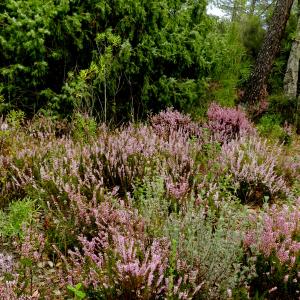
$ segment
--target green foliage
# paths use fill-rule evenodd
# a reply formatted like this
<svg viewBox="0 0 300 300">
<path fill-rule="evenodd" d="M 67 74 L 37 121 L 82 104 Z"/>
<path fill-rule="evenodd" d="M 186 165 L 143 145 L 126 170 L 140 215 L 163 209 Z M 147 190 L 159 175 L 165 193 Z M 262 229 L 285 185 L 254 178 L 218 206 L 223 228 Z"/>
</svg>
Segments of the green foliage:
<svg viewBox="0 0 300 300">
<path fill-rule="evenodd" d="M 136 183 L 133 195 L 140 213 L 145 219 L 148 225 L 148 228 L 150 235 L 159 236 L 162 234 L 162 229 L 165 225 L 166 220 L 169 212 L 169 208 L 170 204 L 167 198 L 163 178 L 159 177 L 149 178 L 144 178 L 142 183 Z"/>
<path fill-rule="evenodd" d="M 7 237 L 13 237 L 22 236 L 24 227 L 25 226 L 30 224 L 36 214 L 35 202 L 31 198 L 21 200 L 17 201 L 11 203 L 6 211 L 0 211 L 0 230 L 1 234 Z"/>
<path fill-rule="evenodd" d="M 83 115 L 79 113 L 76 113 L 73 119 L 73 127 L 72 134 L 75 140 L 86 142 L 88 141 L 90 137 L 94 137 L 96 133 L 97 128 L 97 124 L 94 118 Z"/>
<path fill-rule="evenodd" d="M 278 140 L 283 143 L 286 144 L 290 144 L 291 142 L 291 133 L 286 130 L 281 126 L 282 122 L 282 117 L 278 114 L 265 114 L 259 121 L 257 128 L 259 132 L 262 136 L 266 137 L 272 140 Z"/>
<path fill-rule="evenodd" d="M 169 105 L 204 115 L 210 82 L 221 81 L 223 93 L 215 94 L 222 102 L 232 104 L 235 97 L 235 86 L 243 74 L 244 51 L 239 33 L 227 22 L 221 23 L 206 15 L 206 1 L 165 0 L 158 2 L 137 0 L 108 2 L 103 0 L 78 2 L 72 0 L 62 1 L 49 1 L 45 4 L 43 0 L 5 0 L 0 6 L 0 23 L 4 25 L 0 35 L 0 92 L 4 100 L 3 110 L 7 110 L 9 106 L 33 113 L 39 110 L 56 112 L 62 115 L 70 115 L 73 110 L 94 115 L 99 119 L 116 121 L 145 116 L 149 110 L 156 111 Z"/>
<path fill-rule="evenodd" d="M 63 1 L 21 0 L 5 0 L 0 6 L 0 21 L 3 26 L 0 36 L 1 53 L 0 58 L 0 90 L 7 103 L 33 113 L 44 106 L 68 115 L 72 109 L 88 110 L 93 112 L 98 111 L 104 119 L 125 113 L 125 117 L 140 114 L 144 108 L 152 108 L 157 106 L 157 99 L 164 106 L 164 87 L 172 83 L 175 94 L 171 97 L 177 105 L 184 106 L 185 100 L 195 101 L 197 95 L 186 95 L 191 85 L 201 81 L 210 63 L 200 49 L 210 25 L 205 14 L 206 1 L 164 1 L 159 3 L 138 1 L 116 1 L 109 4 L 105 1 L 85 1 L 81 3 L 69 0 Z"/>
<path fill-rule="evenodd" d="M 299 131 L 300 125 L 300 110 L 299 99 L 291 98 L 287 97 L 281 93 L 278 94 L 270 95 L 269 99 L 270 103 L 269 105 L 268 112 L 271 114 L 275 114 L 279 116 L 280 116 L 281 121 L 281 125 L 286 120 L 289 124 L 293 124 Z"/>
<path fill-rule="evenodd" d="M 6 120 L 9 126 L 15 129 L 19 129 L 23 122 L 24 122 L 24 118 L 25 116 L 24 112 L 19 110 L 20 111 L 12 110 L 11 110 L 8 115 Z"/>
<path fill-rule="evenodd" d="M 243 20 L 242 25 L 242 38 L 243 44 L 252 61 L 256 58 L 264 37 L 265 33 L 265 31 L 263 27 L 262 21 L 259 17 L 255 16 L 249 16 Z"/>
<path fill-rule="evenodd" d="M 237 88 L 246 80 L 250 72 L 250 61 L 247 56 L 246 48 L 243 44 L 243 31 L 240 26 L 224 21 L 221 23 L 217 23 L 215 30 L 209 35 L 213 35 L 214 39 L 210 41 L 210 48 L 214 53 L 212 61 L 216 68 L 211 70 L 211 79 L 217 80 L 218 83 L 214 89 L 212 84 L 212 93 L 215 100 L 223 106 L 229 106 L 231 107 L 235 105 L 235 101 L 238 97 L 238 92 Z"/>
<path fill-rule="evenodd" d="M 82 289 L 82 285 L 83 284 L 79 283 L 74 286 L 70 285 L 67 286 L 67 289 L 74 295 L 75 299 L 76 300 L 81 300 L 86 298 L 86 294 L 80 289 Z"/>
</svg>

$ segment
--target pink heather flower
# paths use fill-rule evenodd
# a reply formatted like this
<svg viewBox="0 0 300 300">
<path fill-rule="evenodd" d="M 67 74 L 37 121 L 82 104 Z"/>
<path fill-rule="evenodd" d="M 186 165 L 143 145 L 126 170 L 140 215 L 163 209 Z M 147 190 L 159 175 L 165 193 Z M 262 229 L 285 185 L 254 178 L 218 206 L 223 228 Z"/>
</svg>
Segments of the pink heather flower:
<svg viewBox="0 0 300 300">
<path fill-rule="evenodd" d="M 0 254 L 0 276 L 2 276 L 7 273 L 12 273 L 14 269 L 15 264 L 12 256 L 7 254 L 1 253 Z"/>
<path fill-rule="evenodd" d="M 279 164 L 278 159 L 281 153 L 282 149 L 279 145 L 272 147 L 268 145 L 267 140 L 263 140 L 258 137 L 251 136 L 253 137 L 243 137 L 239 139 L 223 145 L 219 159 L 221 167 L 233 176 L 233 182 L 238 189 L 241 184 L 247 184 L 247 189 L 243 194 L 244 199 L 242 200 L 248 201 L 253 198 L 262 201 L 263 197 L 266 192 L 273 196 L 282 193 L 289 196 L 289 189 L 283 177 L 276 174 L 276 169 Z"/>
<path fill-rule="evenodd" d="M 181 132 L 188 137 L 191 136 L 195 136 L 199 137 L 201 135 L 201 131 L 200 126 L 193 122 L 192 121 L 190 115 L 185 115 L 176 110 L 172 108 L 167 108 L 167 110 L 163 111 L 158 114 L 151 117 L 150 122 L 156 133 L 160 136 L 167 138 L 172 131 L 176 131 Z"/>
<path fill-rule="evenodd" d="M 274 205 L 265 212 L 262 217 L 262 229 L 260 230 L 252 229 L 245 234 L 244 243 L 245 247 L 255 247 L 267 258 L 274 253 L 282 265 L 286 265 L 289 267 L 293 267 L 296 261 L 296 258 L 299 253 L 300 247 L 300 242 L 294 239 L 300 231 L 300 206 L 297 204 L 290 207 L 285 206 L 281 207 Z"/>
<path fill-rule="evenodd" d="M 189 185 L 186 179 L 184 178 L 182 178 L 179 182 L 174 184 L 170 179 L 171 178 L 167 178 L 166 181 L 166 185 L 168 193 L 173 197 L 178 200 L 185 196 L 187 193 L 189 189 Z"/>
<path fill-rule="evenodd" d="M 246 247 L 250 247 L 250 246 L 255 244 L 256 240 L 256 236 L 254 232 L 247 232 L 244 239 L 244 244 Z"/>
<path fill-rule="evenodd" d="M 223 144 L 229 142 L 230 140 L 244 136 L 255 134 L 255 130 L 253 126 L 247 118 L 245 113 L 241 109 L 229 108 L 224 108 L 215 103 L 212 103 L 209 108 L 207 113 L 208 117 L 208 122 L 206 126 L 211 132 L 214 139 Z"/>
</svg>

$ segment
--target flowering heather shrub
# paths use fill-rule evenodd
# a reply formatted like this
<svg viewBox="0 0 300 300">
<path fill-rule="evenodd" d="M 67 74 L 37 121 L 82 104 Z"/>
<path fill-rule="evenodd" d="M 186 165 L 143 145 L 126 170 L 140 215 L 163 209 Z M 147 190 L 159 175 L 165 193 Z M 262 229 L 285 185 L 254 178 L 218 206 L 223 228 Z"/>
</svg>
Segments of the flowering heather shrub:
<svg viewBox="0 0 300 300">
<path fill-rule="evenodd" d="M 21 245 L 20 252 L 21 257 L 27 260 L 29 260 L 33 263 L 37 263 L 41 258 L 44 250 L 45 244 L 45 238 L 43 233 L 38 232 L 32 228 L 30 227 L 29 227 L 24 229 L 25 233 L 24 238 Z"/>
<path fill-rule="evenodd" d="M 242 248 L 243 216 L 236 194 L 245 201 L 260 201 L 266 196 L 283 199 L 289 193 L 285 179 L 292 185 L 298 178 L 297 160 L 280 164 L 278 158 L 282 147 L 272 147 L 255 135 L 249 138 L 252 133 L 252 126 L 241 111 L 215 107 L 215 111 L 222 111 L 226 116 L 210 117 L 208 124 L 220 131 L 212 139 L 208 129 L 201 130 L 189 117 L 171 109 L 151 118 L 150 125 L 130 124 L 111 131 L 105 124 L 96 128 L 96 123 L 81 118 L 73 129 L 64 123 L 52 123 L 47 119 L 31 123 L 25 128 L 18 126 L 7 128 L 0 122 L 0 203 L 5 209 L 3 216 L 2 240 L 11 247 L 14 254 L 13 267 L 9 268 L 11 259 L 0 256 L 0 299 L 67 299 L 67 292 L 81 292 L 91 299 L 223 299 L 235 297 L 237 289 L 241 287 L 248 292 L 243 275 L 253 271 L 243 271 L 241 264 L 242 255 L 250 253 L 255 248 L 259 252 L 257 270 L 264 282 L 263 291 L 274 288 L 266 278 L 266 272 L 280 273 L 280 280 L 276 287 L 281 291 L 284 280 L 295 290 L 299 260 L 298 250 L 299 236 L 292 233 L 294 220 L 300 217 L 291 210 L 268 212 L 269 219 L 273 222 L 271 235 L 253 228 L 247 232 L 247 239 L 254 242 Z M 27 211 L 26 201 L 28 197 L 33 200 L 32 213 L 25 218 L 17 213 L 11 214 L 9 202 L 19 200 L 21 211 Z M 267 246 L 260 241 L 264 237 L 276 245 L 267 252 Z M 74 128 L 81 130 L 79 135 L 74 134 Z M 285 226 L 278 225 L 283 218 Z M 9 278 L 1 273 L 10 273 Z M 288 237 L 281 237 L 283 231 Z"/>
<path fill-rule="evenodd" d="M 93 212 L 98 230 L 93 237 L 79 236 L 81 250 L 77 249 L 68 252 L 71 260 L 68 266 L 68 280 L 65 284 L 75 284 L 80 282 L 84 285 L 86 293 L 99 297 L 118 299 L 157 299 L 169 296 L 178 299 L 190 299 L 200 291 L 202 285 L 197 284 L 197 271 L 188 266 L 183 259 L 172 267 L 170 260 L 171 251 L 169 240 L 163 237 L 155 238 L 148 236 L 144 221 L 134 212 L 120 203 L 120 207 L 114 207 L 108 202 L 100 204 Z"/>
<path fill-rule="evenodd" d="M 206 126 L 210 131 L 213 137 L 213 139 L 223 144 L 228 142 L 233 139 L 245 136 L 254 134 L 255 130 L 253 126 L 247 118 L 245 113 L 239 107 L 238 109 L 232 108 L 224 108 L 215 103 L 212 103 L 209 108 L 207 113 L 208 117 L 208 122 Z"/>
<path fill-rule="evenodd" d="M 165 177 L 165 182 L 170 192 L 170 188 L 174 191 L 169 194 L 173 194 L 177 198 L 175 190 L 181 189 L 180 194 L 185 195 L 189 188 L 189 184 L 193 177 L 193 175 L 197 173 L 197 166 L 195 163 L 197 154 L 201 152 L 202 146 L 201 142 L 197 141 L 193 143 L 187 141 L 185 136 L 180 133 L 174 131 L 170 133 L 168 141 L 164 143 L 160 150 L 159 157 L 160 158 L 159 165 L 158 173 Z"/>
<path fill-rule="evenodd" d="M 22 132 L 17 134 L 11 143 L 10 148 L 6 151 L 0 151 L 0 176 L 4 179 L 0 181 L 1 188 L 0 192 L 3 199 L 22 198 L 26 192 L 26 189 L 32 187 L 37 188 L 40 178 L 40 170 L 43 164 L 47 163 L 55 156 L 60 156 L 60 152 L 66 142 L 66 138 L 60 139 L 56 139 L 55 135 L 48 136 L 40 135 L 40 137 L 34 137 L 26 135 Z"/>
<path fill-rule="evenodd" d="M 90 136 L 90 144 L 82 145 L 67 136 L 56 138 L 54 129 L 46 122 L 45 126 L 48 135 L 34 133 L 37 137 L 20 135 L 16 144 L 9 155 L 0 155 L 0 174 L 5 179 L 1 181 L 2 188 L 0 193 L 5 193 L 11 197 L 23 197 L 30 188 L 58 197 L 66 184 L 73 185 L 86 193 L 92 194 L 94 187 L 100 185 L 110 189 L 119 186 L 119 193 L 123 195 L 132 190 L 132 184 L 137 178 L 142 179 L 145 175 L 160 174 L 171 179 L 170 184 L 176 186 L 183 180 L 188 183 L 196 171 L 195 158 L 201 151 L 202 144 L 200 140 L 189 141 L 187 133 L 181 130 L 170 129 L 168 137 L 164 138 L 156 134 L 151 126 L 135 126 L 131 124 L 111 132 L 104 125 L 97 129 L 97 136 Z"/>
<path fill-rule="evenodd" d="M 38 114 L 33 117 L 33 119 L 26 124 L 25 131 L 30 137 L 34 137 L 37 140 L 43 140 L 47 139 L 47 140 L 55 138 L 61 138 L 70 135 L 71 127 L 69 123 L 65 120 L 57 120 L 53 118 L 47 117 Z"/>
<path fill-rule="evenodd" d="M 158 114 L 151 117 L 150 119 L 150 123 L 154 130 L 157 135 L 164 137 L 168 137 L 172 131 L 178 131 L 185 135 L 189 137 L 193 136 L 200 137 L 201 135 L 201 130 L 200 126 L 196 123 L 192 121 L 191 116 L 183 114 L 178 111 L 171 108 L 167 108 L 167 110 L 163 111 Z"/>
<path fill-rule="evenodd" d="M 78 251 L 70 253 L 73 258 L 73 262 L 79 267 L 79 272 L 83 282 L 87 290 L 94 290 L 94 294 L 101 295 L 107 297 L 115 297 L 115 299 L 151 299 L 158 297 L 164 293 L 164 274 L 166 271 L 168 259 L 168 246 L 164 240 L 154 240 L 152 244 L 148 247 L 140 240 L 115 234 L 112 242 L 108 244 L 99 238 L 95 238 L 90 241 L 85 239 L 81 239 L 83 247 L 83 256 Z M 85 278 L 83 274 L 84 270 L 89 270 Z"/>
<path fill-rule="evenodd" d="M 141 178 L 144 176 L 147 170 L 155 169 L 155 156 L 159 149 L 160 141 L 151 128 L 144 126 L 134 127 L 134 125 L 129 125 L 128 127 L 122 128 L 114 133 L 107 136 L 107 140 L 103 141 L 101 136 L 95 149 L 97 157 L 101 160 L 104 169 L 103 173 L 106 185 L 111 186 L 120 186 L 121 191 L 126 192 L 131 189 L 133 181 L 136 177 Z"/>
<path fill-rule="evenodd" d="M 12 256 L 8 254 L 0 253 L 0 295 L 1 299 L 6 300 L 19 300 L 17 293 L 18 274 L 16 272 L 16 264 Z"/>
<path fill-rule="evenodd" d="M 283 176 L 292 184 L 296 181 L 300 181 L 300 155 L 295 154 L 293 157 L 288 157 L 284 156 L 281 162 L 281 164 L 283 171 Z"/>
<path fill-rule="evenodd" d="M 14 259 L 13 259 L 12 255 L 1 253 L 0 254 L 0 277 L 5 276 L 5 274 L 9 273 L 13 273 L 15 265 L 14 263 Z"/>
<path fill-rule="evenodd" d="M 82 282 L 87 290 L 93 290 L 96 294 L 106 297 L 112 297 L 122 299 L 150 299 L 155 296 L 158 296 L 164 292 L 164 275 L 167 267 L 169 247 L 166 239 L 154 239 L 149 246 L 143 228 L 143 223 L 136 214 L 125 208 L 114 208 L 107 202 L 100 205 L 98 210 L 94 211 L 98 232 L 91 240 L 81 235 L 79 239 L 82 245 L 83 253 L 78 250 L 70 251 L 73 265 L 69 272 L 69 283 Z"/>
<path fill-rule="evenodd" d="M 297 291 L 300 287 L 299 283 L 300 251 L 300 197 L 293 206 L 289 207 L 285 205 L 281 207 L 274 205 L 263 213 L 260 221 L 254 215 L 250 221 L 254 224 L 261 224 L 255 228 L 249 229 L 244 238 L 244 246 L 254 252 L 258 257 L 256 264 L 258 278 L 253 280 L 253 288 L 260 289 L 260 293 L 268 289 L 271 294 L 271 299 L 296 299 Z"/>
<path fill-rule="evenodd" d="M 232 176 L 233 183 L 237 190 L 238 195 L 244 202 L 257 201 L 261 203 L 265 196 L 273 198 L 279 194 L 288 195 L 288 188 L 284 179 L 282 176 L 277 175 L 276 169 L 279 163 L 278 158 L 280 155 L 282 149 L 279 145 L 273 146 L 268 145 L 266 140 L 263 140 L 257 137 L 246 138 L 246 137 L 231 142 L 231 143 L 223 145 L 220 157 L 220 163 L 224 170 Z"/>
<path fill-rule="evenodd" d="M 128 191 L 132 190 L 132 185 L 137 178 L 142 179 L 145 175 L 149 175 L 157 173 L 171 178 L 175 186 L 183 177 L 187 182 L 195 170 L 194 161 L 195 152 L 201 152 L 201 142 L 189 143 L 186 140 L 186 136 L 174 131 L 171 132 L 168 140 L 163 140 L 153 132 L 150 127 L 142 126 L 136 127 L 129 125 L 110 134 L 105 127 L 97 138 L 89 145 L 80 148 L 75 144 L 68 140 L 66 140 L 62 148 L 62 153 L 54 160 L 49 160 L 42 164 L 40 171 L 42 180 L 52 182 L 62 190 L 67 181 L 73 184 L 84 186 L 88 190 L 92 191 L 94 186 L 100 183 L 106 187 L 111 188 L 119 185 L 119 191 L 123 196 Z"/>
<path fill-rule="evenodd" d="M 34 265 L 41 261 L 41 251 L 43 251 L 44 245 L 44 238 L 40 235 L 28 228 L 24 239 L 20 244 L 19 254 L 20 256 L 19 260 L 7 254 L 0 254 L 0 298 L 4 300 L 38 300 L 41 296 L 36 284 L 33 283 Z"/>
<path fill-rule="evenodd" d="M 189 184 L 185 178 L 183 178 L 178 182 L 175 185 L 168 177 L 166 180 L 166 186 L 168 194 L 172 197 L 178 200 L 182 199 L 188 192 L 189 188 Z"/>
</svg>

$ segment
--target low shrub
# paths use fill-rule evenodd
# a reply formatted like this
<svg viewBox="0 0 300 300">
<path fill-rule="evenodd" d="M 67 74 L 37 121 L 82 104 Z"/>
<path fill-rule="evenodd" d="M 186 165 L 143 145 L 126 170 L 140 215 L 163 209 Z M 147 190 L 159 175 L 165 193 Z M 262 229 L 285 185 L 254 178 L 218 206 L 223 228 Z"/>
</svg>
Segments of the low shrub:
<svg viewBox="0 0 300 300">
<path fill-rule="evenodd" d="M 11 203 L 6 211 L 0 211 L 0 232 L 2 236 L 9 237 L 18 237 L 23 236 L 24 232 L 23 231 L 24 227 L 30 225 L 37 213 L 35 206 L 35 202 L 28 198 L 29 199 L 24 199 L 20 201 L 16 201 Z"/>
<path fill-rule="evenodd" d="M 272 200 L 279 195 L 288 196 L 289 190 L 283 176 L 277 174 L 277 168 L 280 164 L 278 159 L 282 150 L 279 145 L 274 146 L 268 145 L 267 141 L 256 137 L 244 138 L 246 137 L 231 142 L 231 143 L 223 145 L 220 157 L 220 163 L 225 173 L 232 175 L 232 183 L 236 188 L 238 197 L 243 201 L 246 202 L 262 203 L 266 198 Z"/>
<path fill-rule="evenodd" d="M 249 251 L 249 255 L 254 255 L 257 257 L 256 262 L 257 277 L 253 278 L 251 285 L 252 289 L 252 294 L 268 295 L 268 299 L 296 299 L 299 295 L 299 272 L 300 262 L 299 258 L 300 248 L 300 229 L 299 225 L 300 213 L 300 198 L 296 203 L 290 207 L 286 205 L 282 207 L 274 205 L 266 210 L 261 216 L 252 218 L 253 225 L 257 223 L 257 226 L 246 233 L 244 240 L 244 245 Z"/>
<path fill-rule="evenodd" d="M 150 123 L 156 133 L 157 134 L 164 137 L 168 137 L 171 132 L 177 131 L 181 132 L 189 137 L 195 136 L 200 138 L 201 134 L 201 130 L 200 126 L 196 123 L 192 121 L 191 116 L 183 114 L 173 108 L 169 108 L 165 111 L 163 111 L 156 115 L 150 117 Z"/>
<path fill-rule="evenodd" d="M 214 139 L 222 144 L 229 142 L 234 139 L 244 136 L 251 135 L 255 133 L 255 129 L 251 123 L 247 118 L 246 113 L 239 108 L 224 108 L 215 103 L 212 103 L 209 108 L 207 114 L 208 118 L 208 122 L 206 126 L 210 131 Z"/>
<path fill-rule="evenodd" d="M 202 128 L 189 117 L 171 109 L 151 117 L 150 124 L 127 124 L 113 130 L 82 115 L 77 115 L 71 125 L 39 116 L 23 128 L 24 119 L 14 125 L 3 119 L 0 120 L 0 196 L 1 200 L 0 225 L 1 241 L 14 265 L 4 276 L 1 271 L 11 260 L 0 257 L 0 299 L 67 299 L 71 297 L 97 299 L 246 299 L 256 295 L 294 296 L 297 290 L 296 271 L 299 266 L 299 234 L 297 229 L 298 203 L 289 208 L 277 206 L 260 214 L 261 218 L 248 220 L 249 208 L 246 204 L 259 204 L 255 209 L 258 215 L 265 207 L 260 205 L 268 201 L 295 201 L 299 188 L 298 156 L 290 153 L 294 150 L 260 138 L 241 110 L 222 108 L 213 103 L 209 121 Z M 9 298 L 4 298 L 1 293 L 6 293 Z M 255 271 L 262 279 L 260 283 Z M 263 243 L 263 237 L 269 244 Z"/>
<path fill-rule="evenodd" d="M 257 126 L 258 130 L 259 133 L 263 136 L 272 140 L 276 140 L 276 139 L 280 142 L 286 144 L 290 144 L 292 131 L 288 125 L 287 122 L 283 128 L 281 125 L 282 121 L 280 116 L 278 115 L 272 114 L 274 115 L 264 115 L 260 120 Z"/>
</svg>

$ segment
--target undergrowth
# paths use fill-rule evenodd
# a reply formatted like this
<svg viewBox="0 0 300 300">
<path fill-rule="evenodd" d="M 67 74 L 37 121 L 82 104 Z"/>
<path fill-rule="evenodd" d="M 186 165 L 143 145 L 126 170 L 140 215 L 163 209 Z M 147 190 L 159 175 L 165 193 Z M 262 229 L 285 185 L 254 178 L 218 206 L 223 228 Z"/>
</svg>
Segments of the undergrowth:
<svg viewBox="0 0 300 300">
<path fill-rule="evenodd" d="M 171 108 L 149 118 L 146 124 L 126 124 L 113 130 L 85 115 L 76 114 L 71 124 L 38 116 L 28 123 L 20 112 L 13 113 L 6 119 L 2 118 L 0 126 L 0 230 L 2 246 L 0 253 L 0 299 L 102 299 L 295 299 L 299 292 L 299 207 L 299 156 L 293 130 L 289 134 L 290 142 L 286 143 L 277 136 L 267 136 L 271 128 L 268 117 L 262 120 L 257 131 L 241 109 L 225 108 L 213 103 L 208 111 L 207 121 L 201 124 Z"/>
</svg>

